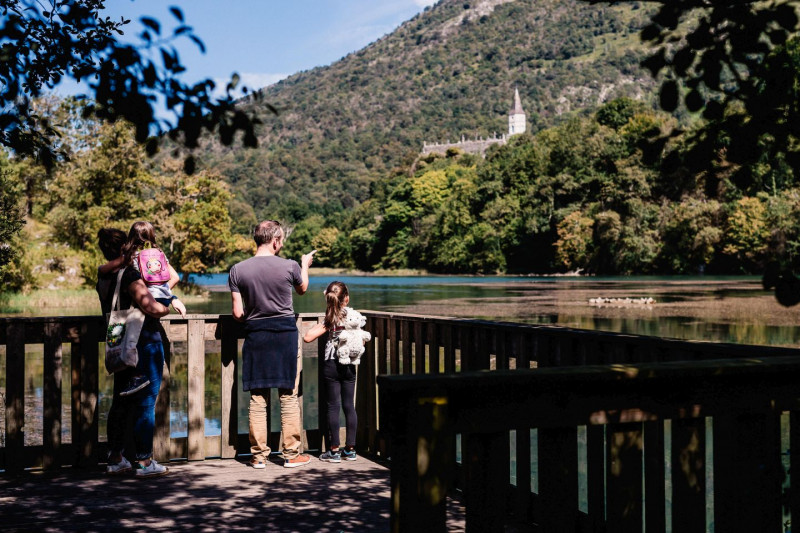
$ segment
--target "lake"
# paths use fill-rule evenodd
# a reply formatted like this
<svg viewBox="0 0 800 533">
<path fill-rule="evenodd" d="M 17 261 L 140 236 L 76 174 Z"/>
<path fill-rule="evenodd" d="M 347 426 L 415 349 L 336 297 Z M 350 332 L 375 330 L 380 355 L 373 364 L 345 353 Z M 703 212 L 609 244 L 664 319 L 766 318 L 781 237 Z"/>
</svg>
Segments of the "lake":
<svg viewBox="0 0 800 533">
<path fill-rule="evenodd" d="M 372 276 L 312 276 L 308 293 L 301 297 L 295 295 L 294 304 L 296 312 L 323 312 L 325 304 L 323 290 L 333 280 L 341 280 L 350 287 L 351 305 L 358 310 L 372 310 L 519 322 L 531 324 L 552 324 L 576 328 L 706 341 L 787 346 L 800 346 L 800 306 L 785 309 L 776 302 L 771 292 L 763 290 L 758 277 L 669 276 L 613 277 L 438 276 L 410 277 Z M 230 296 L 227 290 L 227 273 L 190 277 L 192 281 L 210 290 L 209 296 L 204 302 L 190 307 L 190 312 L 211 313 L 230 313 Z M 640 298 L 652 298 L 653 304 L 637 303 Z M 598 299 L 609 299 L 604 303 L 593 303 Z"/>
</svg>

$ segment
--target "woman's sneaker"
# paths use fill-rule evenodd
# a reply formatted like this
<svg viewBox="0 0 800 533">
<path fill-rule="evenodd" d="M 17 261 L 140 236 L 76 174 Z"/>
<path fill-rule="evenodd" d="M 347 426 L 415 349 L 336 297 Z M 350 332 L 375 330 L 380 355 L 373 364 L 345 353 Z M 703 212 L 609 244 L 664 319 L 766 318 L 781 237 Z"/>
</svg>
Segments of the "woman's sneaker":
<svg viewBox="0 0 800 533">
<path fill-rule="evenodd" d="M 131 395 L 141 390 L 150 384 L 150 380 L 144 375 L 135 375 L 129 382 L 124 390 L 120 392 L 120 396 L 126 396 Z"/>
<path fill-rule="evenodd" d="M 341 463 L 341 454 L 339 450 L 335 451 L 328 450 L 320 455 L 319 458 L 322 461 L 336 463 Z"/>
<path fill-rule="evenodd" d="M 357 455 L 354 449 L 352 450 L 343 449 L 342 451 L 341 449 L 341 455 L 344 460 L 350 461 L 354 461 L 357 459 Z"/>
<path fill-rule="evenodd" d="M 138 463 L 138 467 L 135 473 L 136 477 L 157 477 L 162 476 L 168 474 L 169 470 L 168 468 L 164 466 L 159 464 L 155 459 L 151 459 L 150 465 L 144 466 Z"/>
<path fill-rule="evenodd" d="M 117 463 L 108 463 L 106 469 L 106 474 L 112 475 L 116 475 L 131 471 L 132 469 L 131 463 L 123 456 L 121 460 Z"/>
</svg>

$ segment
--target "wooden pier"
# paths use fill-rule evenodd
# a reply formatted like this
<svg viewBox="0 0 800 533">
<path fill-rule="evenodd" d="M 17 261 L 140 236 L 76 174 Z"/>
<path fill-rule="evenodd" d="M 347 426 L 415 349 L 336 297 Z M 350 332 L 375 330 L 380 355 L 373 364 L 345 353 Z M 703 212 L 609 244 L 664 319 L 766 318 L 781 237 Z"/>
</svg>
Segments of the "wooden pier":
<svg viewBox="0 0 800 533">
<path fill-rule="evenodd" d="M 214 528 L 257 528 L 247 519 L 259 520 L 256 501 L 261 503 L 265 529 L 372 531 L 642 531 L 653 532 L 736 531 L 787 531 L 793 516 L 800 516 L 800 487 L 793 489 L 789 468 L 800 463 L 800 350 L 681 341 L 552 327 L 371 312 L 365 312 L 373 338 L 358 370 L 357 396 L 359 461 L 356 467 L 316 463 L 297 472 L 271 464 L 265 471 L 252 471 L 240 462 L 248 451 L 247 436 L 239 432 L 237 365 L 243 331 L 229 316 L 203 315 L 163 319 L 168 349 L 187 356 L 188 394 L 186 437 L 170 436 L 169 389 L 164 385 L 157 408 L 156 459 L 172 464 L 176 475 L 150 481 L 161 497 L 145 495 L 140 479 L 115 480 L 101 475 L 105 452 L 104 436 L 98 434 L 98 386 L 102 348 L 102 320 L 98 317 L 46 318 L 0 318 L 0 345 L 5 345 L 5 440 L 0 450 L 0 515 L 16 517 L 21 530 L 43 500 L 53 509 L 52 520 L 63 520 L 68 506 L 55 504 L 61 497 L 76 504 L 77 516 L 102 516 L 101 504 L 85 496 L 113 493 L 118 515 L 96 528 L 128 527 L 120 508 L 144 520 L 133 503 L 154 504 L 165 527 L 203 528 L 196 515 L 205 510 Z M 43 349 L 43 442 L 32 445 L 25 440 L 25 351 L 36 343 Z M 218 361 L 221 434 L 205 435 L 205 376 L 208 360 Z M 334 483 L 365 496 L 336 511 L 324 511 L 324 486 Z M 307 426 L 304 437 L 309 450 L 325 450 L 323 420 Z M 322 319 L 320 315 L 298 315 L 300 332 Z M 307 358 L 319 357 L 323 344 L 297 346 Z M 63 383 L 70 384 L 69 410 L 63 409 Z M 305 408 L 324 412 L 325 405 L 306 399 Z M 62 443 L 62 424 L 70 424 L 71 441 Z M 63 376 L 62 365 L 68 351 L 71 372 Z M 283 514 L 296 520 L 294 527 L 281 522 Z M 277 450 L 277 423 L 271 437 Z"/>
</svg>

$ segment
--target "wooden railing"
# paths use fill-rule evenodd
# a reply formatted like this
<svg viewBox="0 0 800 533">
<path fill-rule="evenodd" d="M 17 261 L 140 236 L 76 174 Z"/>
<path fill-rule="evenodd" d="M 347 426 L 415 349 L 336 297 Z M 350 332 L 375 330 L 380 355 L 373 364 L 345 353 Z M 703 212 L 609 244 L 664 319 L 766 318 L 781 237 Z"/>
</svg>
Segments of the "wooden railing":
<svg viewBox="0 0 800 533">
<path fill-rule="evenodd" d="M 544 531 L 568 530 L 574 522 L 585 530 L 632 531 L 661 531 L 671 521 L 673 531 L 706 531 L 706 487 L 713 485 L 713 508 L 717 531 L 725 531 L 726 516 L 741 517 L 733 492 L 742 485 L 731 478 L 730 457 L 742 462 L 742 479 L 751 485 L 738 496 L 758 493 L 772 498 L 785 469 L 775 466 L 773 455 L 783 450 L 774 427 L 778 418 L 794 439 L 797 432 L 789 385 L 796 376 L 795 349 L 690 342 L 552 327 L 371 312 L 365 312 L 372 337 L 359 368 L 357 387 L 359 451 L 391 459 L 393 482 L 393 523 L 396 530 L 420 513 L 440 525 L 443 490 L 463 489 L 469 529 L 475 530 L 512 521 L 541 524 Z M 6 471 L 66 465 L 94 465 L 105 458 L 106 445 L 98 431 L 103 322 L 100 317 L 0 318 L 0 345 L 6 345 L 5 446 L 0 449 L 0 467 Z M 192 315 L 163 320 L 168 351 L 187 354 L 187 437 L 170 436 L 169 388 L 166 379 L 158 400 L 154 453 L 159 460 L 226 458 L 249 452 L 246 433 L 240 433 L 237 370 L 243 328 L 227 315 Z M 43 349 L 42 445 L 25 445 L 25 350 L 36 343 Z M 208 437 L 204 428 L 206 358 L 219 353 L 220 394 L 221 434 Z M 737 445 L 729 452 L 719 446 L 729 434 L 751 436 L 755 427 L 768 436 L 769 454 L 754 440 Z M 308 448 L 323 449 L 323 417 L 304 432 Z M 322 318 L 318 314 L 297 315 L 300 333 Z M 638 378 L 623 379 L 614 365 L 635 366 Z M 312 359 L 322 353 L 323 343 L 297 347 Z M 745 378 L 750 371 L 761 373 L 760 387 L 749 387 Z M 768 524 L 781 521 L 780 504 L 771 504 Z M 62 376 L 64 346 L 68 346 L 71 375 Z M 62 405 L 62 385 L 70 383 L 69 410 Z M 72 442 L 62 442 L 61 424 L 70 424 Z M 463 466 L 454 468 L 459 434 Z M 553 510 L 565 513 L 567 520 L 552 524 Z M 418 465 L 400 476 L 397 465 Z M 769 482 L 755 480 L 764 469 L 770 473 Z M 732 368 L 718 379 L 715 368 Z M 713 476 L 706 460 L 707 451 L 714 465 Z M 278 431 L 269 437 L 277 450 Z M 725 381 L 730 373 L 743 382 Z M 587 470 L 575 481 L 580 464 Z M 734 395 L 725 387 L 742 386 Z M 512 446 L 518 452 L 510 468 Z M 660 363 L 682 361 L 676 368 Z M 665 479 L 667 465 L 674 475 Z M 800 444 L 790 449 L 800 455 Z M 326 412 L 321 400 L 317 412 Z M 434 466 L 422 472 L 420 464 Z M 72 413 L 62 421 L 63 410 Z"/>
</svg>

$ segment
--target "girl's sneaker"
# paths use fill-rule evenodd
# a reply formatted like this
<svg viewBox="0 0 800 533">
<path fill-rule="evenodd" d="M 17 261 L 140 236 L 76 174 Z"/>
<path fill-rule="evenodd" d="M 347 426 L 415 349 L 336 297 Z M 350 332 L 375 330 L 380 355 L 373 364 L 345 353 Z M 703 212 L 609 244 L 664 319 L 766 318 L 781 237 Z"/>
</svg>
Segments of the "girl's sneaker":
<svg viewBox="0 0 800 533">
<path fill-rule="evenodd" d="M 354 449 L 352 450 L 343 449 L 342 451 L 341 449 L 341 455 L 344 460 L 350 461 L 354 461 L 357 459 L 357 455 Z"/>
<path fill-rule="evenodd" d="M 320 455 L 319 458 L 320 460 L 328 462 L 339 463 L 341 462 L 341 454 L 339 450 L 335 451 L 328 450 Z"/>
<path fill-rule="evenodd" d="M 170 470 L 166 467 L 159 464 L 155 459 L 151 459 L 150 465 L 144 466 L 139 463 L 135 473 L 136 477 L 144 478 L 145 477 L 157 477 L 167 475 Z"/>
</svg>

